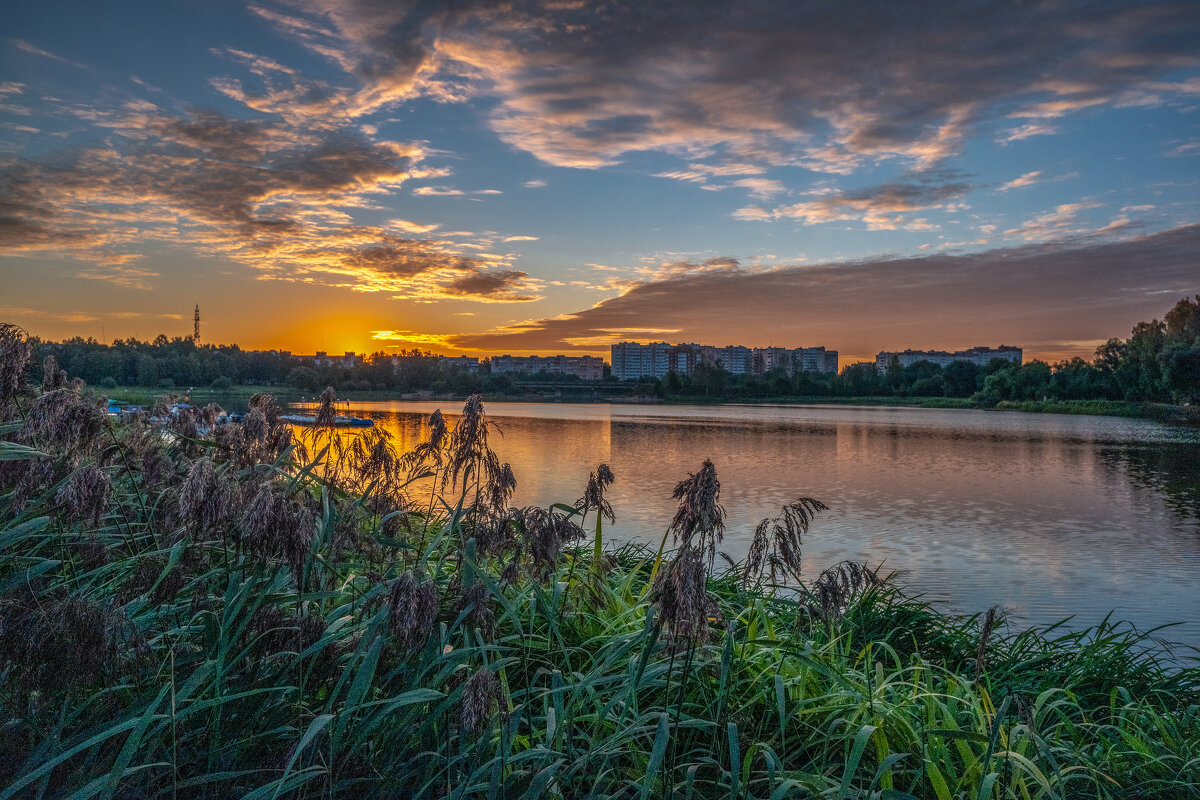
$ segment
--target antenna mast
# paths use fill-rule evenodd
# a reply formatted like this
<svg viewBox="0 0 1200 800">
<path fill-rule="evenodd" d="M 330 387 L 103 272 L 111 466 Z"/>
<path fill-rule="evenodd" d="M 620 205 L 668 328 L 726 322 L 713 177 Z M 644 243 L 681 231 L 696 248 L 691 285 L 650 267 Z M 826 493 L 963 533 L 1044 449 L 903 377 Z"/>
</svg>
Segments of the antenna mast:
<svg viewBox="0 0 1200 800">
<path fill-rule="evenodd" d="M 195 307 L 194 316 L 194 327 L 193 340 L 198 343 L 200 335 L 200 313 L 198 303 Z"/>
</svg>

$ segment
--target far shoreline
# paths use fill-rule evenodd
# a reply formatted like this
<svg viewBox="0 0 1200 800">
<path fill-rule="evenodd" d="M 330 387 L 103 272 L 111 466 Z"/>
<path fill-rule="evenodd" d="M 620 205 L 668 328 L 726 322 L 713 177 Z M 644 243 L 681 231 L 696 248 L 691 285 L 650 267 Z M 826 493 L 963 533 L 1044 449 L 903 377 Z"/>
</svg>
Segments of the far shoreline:
<svg viewBox="0 0 1200 800">
<path fill-rule="evenodd" d="M 1001 401 L 993 407 L 978 405 L 965 398 L 929 397 L 855 396 L 699 397 L 586 398 L 582 395 L 598 387 L 590 384 L 578 384 L 578 390 L 556 395 L 550 385 L 545 392 L 483 396 L 487 402 L 582 403 L 610 403 L 616 405 L 666 405 L 715 406 L 738 405 L 802 406 L 829 405 L 991 411 L 1139 418 L 1175 425 L 1200 427 L 1200 407 L 1155 403 L 1107 400 L 1049 400 Z M 201 404 L 224 401 L 247 402 L 255 393 L 270 393 L 285 402 L 315 402 L 315 393 L 289 386 L 268 386 L 242 384 L 223 389 L 204 387 L 162 387 L 124 386 L 112 388 L 94 387 L 115 402 L 148 405 L 164 395 L 174 395 Z M 445 393 L 355 389 L 338 391 L 338 401 L 463 402 L 468 395 Z"/>
</svg>

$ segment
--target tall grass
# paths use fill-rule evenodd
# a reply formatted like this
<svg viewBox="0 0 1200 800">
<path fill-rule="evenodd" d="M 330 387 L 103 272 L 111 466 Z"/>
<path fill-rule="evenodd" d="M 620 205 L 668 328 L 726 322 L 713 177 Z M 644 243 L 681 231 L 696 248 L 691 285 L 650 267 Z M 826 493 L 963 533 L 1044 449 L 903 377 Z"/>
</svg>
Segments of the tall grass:
<svg viewBox="0 0 1200 800">
<path fill-rule="evenodd" d="M 877 579 L 824 577 L 825 585 L 775 587 L 768 560 L 759 578 L 712 560 L 719 486 L 711 463 L 679 486 L 678 549 L 665 552 L 659 574 L 677 576 L 691 606 L 653 580 L 656 553 L 637 546 L 598 549 L 608 478 L 592 482 L 579 505 L 510 509 L 511 477 L 489 454 L 482 405 L 472 410 L 474 431 L 434 432 L 437 442 L 407 459 L 390 451 L 381 432 L 340 447 L 331 431 L 295 438 L 268 397 L 257 397 L 241 425 L 214 426 L 196 414 L 112 426 L 85 390 L 62 381 L 30 390 L 10 362 L 0 375 L 0 798 L 721 797 L 944 798 L 1191 797 L 1200 778 L 1200 670 L 1177 663 L 1152 637 L 1110 622 L 1088 631 L 1008 631 L 999 621 L 946 616 Z M 804 520 L 773 533 L 792 573 Z M 413 478 L 436 475 L 434 495 L 408 496 Z"/>
</svg>

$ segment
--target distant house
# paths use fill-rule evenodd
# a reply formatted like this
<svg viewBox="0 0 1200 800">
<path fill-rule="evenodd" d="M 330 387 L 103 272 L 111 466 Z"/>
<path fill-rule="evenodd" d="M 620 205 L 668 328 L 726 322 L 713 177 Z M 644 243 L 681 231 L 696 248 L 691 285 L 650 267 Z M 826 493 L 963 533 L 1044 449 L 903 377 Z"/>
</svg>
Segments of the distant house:
<svg viewBox="0 0 1200 800">
<path fill-rule="evenodd" d="M 324 351 L 319 351 L 313 356 L 300 356 L 299 358 L 306 361 L 315 367 L 332 367 L 351 368 L 362 364 L 362 357 L 358 355 L 353 351 L 346 351 L 343 356 L 331 356 Z"/>
</svg>

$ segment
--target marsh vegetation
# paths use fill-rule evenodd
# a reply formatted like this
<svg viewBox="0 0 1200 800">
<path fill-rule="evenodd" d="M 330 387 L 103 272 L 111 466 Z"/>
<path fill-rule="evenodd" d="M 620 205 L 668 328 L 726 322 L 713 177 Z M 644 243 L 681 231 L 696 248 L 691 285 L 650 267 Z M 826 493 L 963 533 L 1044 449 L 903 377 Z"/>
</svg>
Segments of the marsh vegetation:
<svg viewBox="0 0 1200 800">
<path fill-rule="evenodd" d="M 817 572 L 801 562 L 803 540 L 826 506 L 803 495 L 758 526 L 748 559 L 729 564 L 720 553 L 725 523 L 717 464 L 705 460 L 674 489 L 678 508 L 658 547 L 610 546 L 603 532 L 616 514 L 605 494 L 621 476 L 598 464 L 575 502 L 514 509 L 515 476 L 489 444 L 496 431 L 477 395 L 468 400 L 455 426 L 433 413 L 420 446 L 400 454 L 382 428 L 343 438 L 328 424 L 295 433 L 271 396 L 257 395 L 241 423 L 215 424 L 215 409 L 158 410 L 115 426 L 99 400 L 47 361 L 40 388 L 26 385 L 31 349 L 19 330 L 2 327 L 0 342 L 0 800 L 18 797 L 470 797 L 991 798 L 1192 796 L 1200 774 L 1200 671 L 1130 627 L 1107 623 L 1086 631 L 1010 630 L 996 613 L 951 617 L 909 597 L 866 565 L 845 562 Z M 333 415 L 329 390 L 317 422 Z"/>
</svg>

